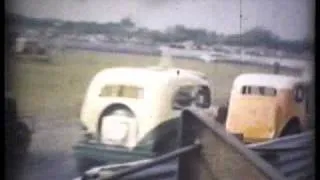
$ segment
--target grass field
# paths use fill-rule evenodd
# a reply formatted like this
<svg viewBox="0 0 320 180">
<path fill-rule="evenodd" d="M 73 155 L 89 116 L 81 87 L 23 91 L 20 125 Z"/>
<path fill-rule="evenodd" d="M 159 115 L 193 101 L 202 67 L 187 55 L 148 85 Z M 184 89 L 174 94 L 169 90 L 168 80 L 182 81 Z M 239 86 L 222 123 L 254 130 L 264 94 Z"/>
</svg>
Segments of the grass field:
<svg viewBox="0 0 320 180">
<path fill-rule="evenodd" d="M 92 77 L 101 69 L 119 66 L 141 66 L 156 65 L 159 61 L 158 57 L 131 55 L 127 55 L 111 53 L 79 52 L 74 51 L 55 57 L 53 64 L 43 63 L 24 58 L 17 61 L 14 70 L 13 91 L 17 99 L 18 105 L 18 110 L 20 115 L 44 116 L 59 117 L 68 120 L 79 118 L 81 104 L 88 85 Z M 185 68 L 202 71 L 208 75 L 213 86 L 215 103 L 218 104 L 225 102 L 228 97 L 232 81 L 238 74 L 246 72 L 270 72 L 271 69 L 258 67 L 226 64 L 207 64 L 197 61 L 177 59 L 173 61 L 175 66 Z"/>
</svg>

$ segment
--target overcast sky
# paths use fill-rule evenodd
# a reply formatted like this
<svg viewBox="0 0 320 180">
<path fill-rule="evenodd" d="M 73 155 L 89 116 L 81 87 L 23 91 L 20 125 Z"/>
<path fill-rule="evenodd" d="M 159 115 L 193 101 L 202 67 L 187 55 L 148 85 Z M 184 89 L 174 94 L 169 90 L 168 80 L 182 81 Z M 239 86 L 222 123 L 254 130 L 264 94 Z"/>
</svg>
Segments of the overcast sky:
<svg viewBox="0 0 320 180">
<path fill-rule="evenodd" d="M 232 34 L 240 32 L 240 0 L 7 0 L 13 2 L 9 7 L 8 11 L 17 13 L 31 17 L 57 18 L 59 19 L 79 21 L 83 20 L 88 21 L 104 22 L 117 21 L 125 17 L 131 17 L 134 22 L 139 26 L 143 26 L 153 29 L 163 30 L 167 27 L 177 24 L 182 24 L 188 27 L 197 28 L 204 28 L 225 34 Z M 307 37 L 313 37 L 314 25 L 314 0 L 242 0 L 242 9 L 243 15 L 242 28 L 242 32 L 249 29 L 257 26 L 264 27 L 271 30 L 282 38 L 287 39 L 301 39 Z"/>
</svg>

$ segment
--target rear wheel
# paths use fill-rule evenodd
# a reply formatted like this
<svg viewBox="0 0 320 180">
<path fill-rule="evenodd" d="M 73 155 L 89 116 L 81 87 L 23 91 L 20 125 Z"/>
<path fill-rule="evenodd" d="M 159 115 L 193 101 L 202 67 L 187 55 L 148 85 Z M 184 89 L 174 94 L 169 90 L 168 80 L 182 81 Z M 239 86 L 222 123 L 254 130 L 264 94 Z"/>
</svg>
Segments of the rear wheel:
<svg viewBox="0 0 320 180">
<path fill-rule="evenodd" d="M 18 121 L 12 120 L 14 122 L 6 122 L 5 133 L 6 138 L 5 139 L 5 146 L 6 170 L 9 174 L 11 176 L 12 174 L 11 169 L 19 169 L 27 157 L 28 150 L 31 140 L 31 133 L 29 129 L 26 124 L 23 123 Z"/>
<path fill-rule="evenodd" d="M 228 110 L 227 106 L 222 106 L 218 108 L 217 117 L 216 116 L 216 121 L 222 124 L 223 125 L 225 125 L 227 116 Z"/>
<path fill-rule="evenodd" d="M 18 121 L 16 122 L 7 122 L 6 131 L 6 144 L 8 152 L 8 154 L 10 154 L 12 158 L 19 159 L 24 156 L 27 152 L 29 145 L 31 141 L 31 133 L 27 125 L 22 122 Z"/>
<path fill-rule="evenodd" d="M 161 155 L 172 151 L 176 149 L 178 144 L 177 139 L 177 132 L 173 132 L 169 134 L 171 135 L 165 135 L 167 136 L 163 137 L 155 142 L 154 148 L 153 150 L 156 154 L 157 155 Z"/>
<path fill-rule="evenodd" d="M 296 121 L 293 121 L 289 122 L 285 128 L 283 130 L 280 136 L 281 137 L 292 135 L 296 134 L 301 133 L 302 129 L 301 131 L 301 127 L 300 124 Z"/>
</svg>

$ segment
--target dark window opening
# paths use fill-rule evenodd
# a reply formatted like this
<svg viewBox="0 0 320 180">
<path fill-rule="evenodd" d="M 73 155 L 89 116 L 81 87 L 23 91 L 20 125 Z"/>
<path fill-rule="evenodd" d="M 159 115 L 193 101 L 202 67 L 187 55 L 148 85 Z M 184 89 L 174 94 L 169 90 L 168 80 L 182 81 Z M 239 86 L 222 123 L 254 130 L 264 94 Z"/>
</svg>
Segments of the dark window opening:
<svg viewBox="0 0 320 180">
<path fill-rule="evenodd" d="M 175 95 L 173 101 L 173 109 L 181 109 L 192 105 L 193 97 L 193 92 L 195 87 L 193 86 L 182 86 Z"/>
<path fill-rule="evenodd" d="M 304 90 L 305 92 L 305 87 L 301 85 L 300 85 L 296 87 L 294 92 L 294 96 L 297 103 L 299 103 L 303 102 L 304 98 L 305 100 L 305 95 Z"/>
<path fill-rule="evenodd" d="M 101 89 L 99 96 L 104 97 L 120 97 L 133 98 L 138 99 L 143 98 L 143 93 L 144 93 L 142 88 L 134 86 L 120 85 L 108 85 Z"/>
<path fill-rule="evenodd" d="M 208 86 L 201 86 L 198 91 L 196 95 L 196 104 L 198 107 L 205 108 L 209 108 L 211 104 L 211 92 Z"/>
<path fill-rule="evenodd" d="M 173 109 L 177 109 L 178 110 L 195 105 L 196 107 L 203 108 L 209 108 L 211 104 L 211 92 L 209 87 L 207 86 L 184 86 L 180 88 L 173 98 Z"/>
<path fill-rule="evenodd" d="M 241 92 L 242 94 L 247 95 L 252 95 L 269 96 L 276 96 L 277 94 L 277 90 L 274 88 L 262 86 L 243 86 Z"/>
</svg>

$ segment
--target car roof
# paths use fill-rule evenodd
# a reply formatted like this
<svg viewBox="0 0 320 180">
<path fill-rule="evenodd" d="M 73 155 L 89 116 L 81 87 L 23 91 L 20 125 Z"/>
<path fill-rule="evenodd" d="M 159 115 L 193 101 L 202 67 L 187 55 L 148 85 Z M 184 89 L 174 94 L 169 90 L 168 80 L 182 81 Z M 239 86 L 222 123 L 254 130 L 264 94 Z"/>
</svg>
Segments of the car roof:
<svg viewBox="0 0 320 180">
<path fill-rule="evenodd" d="M 147 84 L 162 83 L 168 83 L 168 81 L 178 81 L 177 76 L 181 77 L 183 79 L 190 79 L 198 81 L 196 82 L 207 84 L 206 78 L 205 74 L 196 71 L 178 68 L 164 68 L 154 66 L 156 67 L 121 67 L 111 68 L 105 69 L 99 72 L 95 77 L 95 79 L 103 79 L 104 81 L 115 82 L 121 81 L 125 82 L 129 82 L 139 86 L 143 86 Z"/>
<path fill-rule="evenodd" d="M 247 85 L 248 86 L 261 86 L 272 87 L 278 89 L 289 89 L 293 87 L 298 83 L 302 83 L 305 81 L 304 80 L 298 77 L 291 76 L 285 75 L 272 74 L 254 73 L 245 73 L 247 74 L 242 74 L 240 75 L 234 80 L 233 87 L 239 87 Z"/>
</svg>

